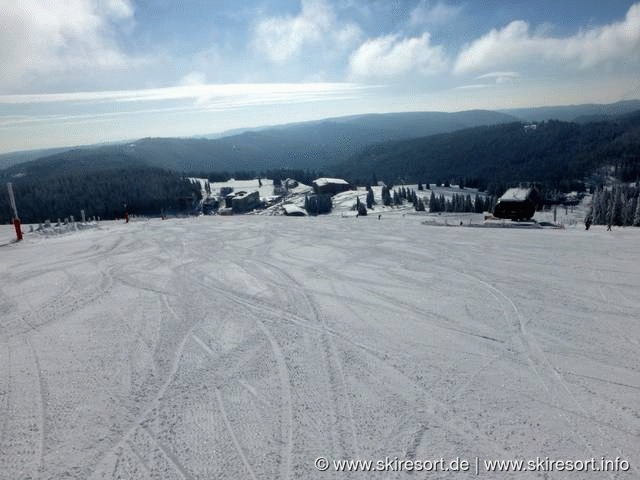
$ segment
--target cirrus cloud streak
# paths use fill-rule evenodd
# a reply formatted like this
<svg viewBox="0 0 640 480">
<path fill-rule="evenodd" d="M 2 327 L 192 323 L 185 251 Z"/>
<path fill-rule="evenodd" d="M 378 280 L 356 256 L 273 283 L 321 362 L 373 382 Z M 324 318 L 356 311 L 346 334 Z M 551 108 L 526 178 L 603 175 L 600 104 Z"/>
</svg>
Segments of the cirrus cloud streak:
<svg viewBox="0 0 640 480">
<path fill-rule="evenodd" d="M 306 96 L 313 97 L 350 93 L 365 88 L 351 83 L 263 83 L 260 84 L 187 85 L 150 89 L 110 91 L 80 92 L 45 94 L 0 95 L 0 104 L 34 104 L 72 102 L 80 103 L 87 102 L 125 102 L 148 101 L 186 100 L 190 99 L 200 103 L 205 103 L 220 98 L 253 98 L 258 103 L 261 99 L 278 97 L 282 101 L 295 97 L 299 99 Z"/>
</svg>

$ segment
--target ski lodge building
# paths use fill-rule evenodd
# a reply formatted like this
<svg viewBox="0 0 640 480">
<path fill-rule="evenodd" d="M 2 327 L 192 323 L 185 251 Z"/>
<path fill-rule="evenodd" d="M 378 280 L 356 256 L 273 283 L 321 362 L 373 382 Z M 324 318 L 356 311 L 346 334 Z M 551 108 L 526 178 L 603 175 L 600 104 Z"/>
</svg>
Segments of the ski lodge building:
<svg viewBox="0 0 640 480">
<path fill-rule="evenodd" d="M 226 207 L 232 209 L 233 214 L 248 212 L 258 207 L 260 203 L 259 191 L 248 192 L 242 191 L 226 195 L 225 200 Z"/>
<path fill-rule="evenodd" d="M 493 215 L 498 218 L 509 219 L 516 221 L 527 220 L 533 217 L 540 200 L 538 195 L 534 188 L 510 188 L 499 199 L 494 209 Z"/>
<path fill-rule="evenodd" d="M 324 178 L 319 178 L 313 181 L 313 188 L 316 194 L 325 194 L 334 195 L 351 189 L 351 185 L 346 181 L 342 179 L 330 178 Z"/>
</svg>

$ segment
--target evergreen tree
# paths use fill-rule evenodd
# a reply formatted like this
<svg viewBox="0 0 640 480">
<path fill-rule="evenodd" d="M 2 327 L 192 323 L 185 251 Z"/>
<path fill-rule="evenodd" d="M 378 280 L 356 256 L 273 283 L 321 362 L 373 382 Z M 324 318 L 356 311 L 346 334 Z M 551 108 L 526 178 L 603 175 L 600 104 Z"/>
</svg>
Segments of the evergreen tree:
<svg viewBox="0 0 640 480">
<path fill-rule="evenodd" d="M 491 195 L 486 197 L 485 202 L 485 211 L 489 212 L 493 212 L 494 209 L 497 202 L 498 197 L 494 195 Z"/>
<path fill-rule="evenodd" d="M 640 226 L 640 198 L 636 197 L 636 207 L 633 220 L 633 226 Z"/>
<path fill-rule="evenodd" d="M 618 194 L 617 189 L 614 188 L 609 196 L 610 198 L 607 208 L 607 225 L 618 225 L 619 220 L 620 216 L 620 206 L 618 200 Z"/>
<path fill-rule="evenodd" d="M 465 212 L 472 212 L 474 211 L 474 207 L 471 199 L 471 195 L 469 194 L 467 194 L 465 198 Z"/>
<path fill-rule="evenodd" d="M 417 187 L 419 191 L 423 191 L 424 188 L 422 182 L 419 181 Z"/>
<path fill-rule="evenodd" d="M 627 226 L 635 225 L 638 214 L 638 205 L 640 202 L 639 192 L 637 187 L 631 187 L 618 185 L 609 190 L 603 188 L 599 188 L 593 193 L 591 209 L 587 217 L 591 220 L 593 224 Z"/>
<path fill-rule="evenodd" d="M 622 225 L 628 226 L 632 225 L 636 206 L 635 203 L 637 197 L 633 196 L 633 191 L 630 190 L 622 193 L 621 221 Z"/>
<path fill-rule="evenodd" d="M 477 213 L 483 213 L 484 209 L 484 206 L 479 194 L 476 194 L 474 201 L 474 212 Z"/>
<path fill-rule="evenodd" d="M 399 206 L 402 205 L 402 198 L 400 194 L 399 194 L 397 190 L 394 190 L 393 193 L 393 202 L 395 206 Z"/>
<path fill-rule="evenodd" d="M 431 213 L 438 212 L 438 203 L 435 194 L 432 190 L 431 193 L 429 201 L 429 210 Z"/>
<path fill-rule="evenodd" d="M 601 205 L 601 198 L 600 200 L 601 193 L 601 189 L 596 189 L 592 195 L 592 202 L 590 216 L 591 222 L 595 224 L 602 224 Z"/>
<path fill-rule="evenodd" d="M 387 186 L 383 186 L 382 189 L 382 194 L 381 192 L 383 204 L 385 206 L 391 206 L 392 200 L 389 188 Z"/>
<path fill-rule="evenodd" d="M 370 185 L 367 188 L 366 205 L 368 209 L 372 209 L 375 202 L 374 199 L 374 194 L 372 189 Z"/>
<path fill-rule="evenodd" d="M 626 225 L 632 226 L 634 222 L 635 214 L 637 208 L 638 198 L 638 193 L 634 192 L 628 200 L 628 213 L 627 218 L 625 224 Z"/>
<path fill-rule="evenodd" d="M 599 209 L 598 221 L 596 223 L 606 225 L 608 217 L 607 216 L 608 206 L 610 202 L 610 191 L 604 189 L 604 188 L 600 190 L 597 205 Z"/>
<path fill-rule="evenodd" d="M 359 197 L 357 197 L 356 208 L 357 211 L 359 216 L 366 216 L 367 214 L 367 210 L 366 205 L 359 201 Z"/>
</svg>

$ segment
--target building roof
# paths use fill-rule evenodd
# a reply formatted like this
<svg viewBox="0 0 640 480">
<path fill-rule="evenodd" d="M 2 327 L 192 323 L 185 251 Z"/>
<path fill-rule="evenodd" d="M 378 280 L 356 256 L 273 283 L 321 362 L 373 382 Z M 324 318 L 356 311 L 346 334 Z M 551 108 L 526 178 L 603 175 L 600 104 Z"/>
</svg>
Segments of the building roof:
<svg viewBox="0 0 640 480">
<path fill-rule="evenodd" d="M 319 187 L 328 185 L 332 184 L 337 185 L 347 185 L 348 187 L 349 183 L 348 182 L 342 179 L 332 178 L 323 177 L 317 179 L 313 181 L 313 184 Z"/>
<path fill-rule="evenodd" d="M 234 201 L 239 200 L 251 199 L 255 199 L 259 198 L 259 193 L 258 191 L 254 191 L 248 192 L 242 191 L 240 192 L 235 192 L 228 195 L 224 198 Z"/>
<path fill-rule="evenodd" d="M 519 202 L 528 200 L 533 192 L 533 188 L 510 188 L 500 197 L 499 201 L 515 201 Z"/>
<path fill-rule="evenodd" d="M 305 210 L 293 204 L 286 204 L 282 206 L 282 207 L 286 215 L 302 215 L 306 216 L 307 214 Z"/>
</svg>

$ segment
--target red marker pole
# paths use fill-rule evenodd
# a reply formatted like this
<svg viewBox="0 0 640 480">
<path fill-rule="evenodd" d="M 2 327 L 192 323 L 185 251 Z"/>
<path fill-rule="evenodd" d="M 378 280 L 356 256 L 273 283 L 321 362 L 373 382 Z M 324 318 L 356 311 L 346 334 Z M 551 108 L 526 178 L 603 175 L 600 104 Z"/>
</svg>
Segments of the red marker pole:
<svg viewBox="0 0 640 480">
<path fill-rule="evenodd" d="M 22 232 L 21 229 L 21 223 L 19 219 L 15 217 L 13 221 L 15 229 L 18 242 L 19 240 L 20 242 L 23 238 Z"/>
<path fill-rule="evenodd" d="M 21 224 L 20 220 L 18 216 L 15 198 L 11 182 L 7 182 L 7 186 L 9 194 L 10 202 L 14 215 L 13 222 L 15 229 L 18 242 L 23 239 L 21 228 Z"/>
</svg>

